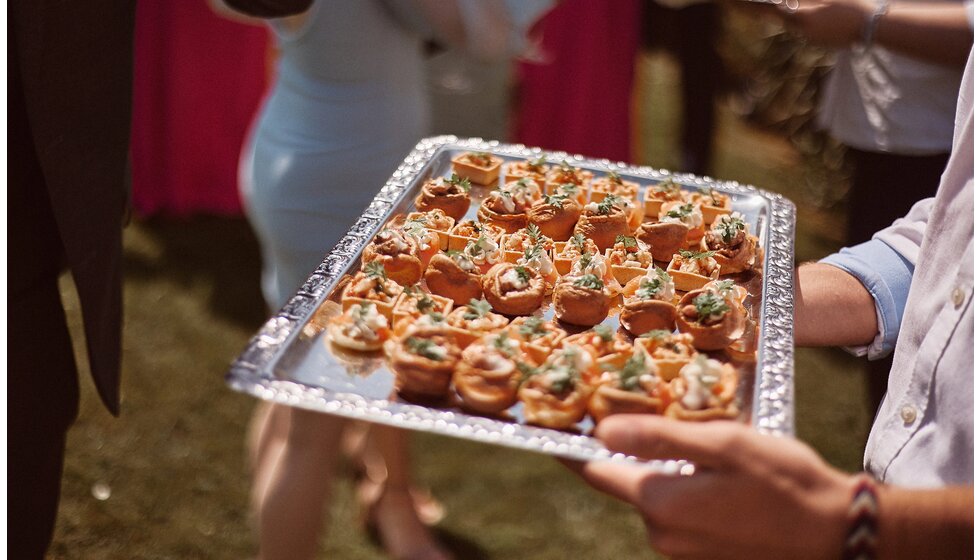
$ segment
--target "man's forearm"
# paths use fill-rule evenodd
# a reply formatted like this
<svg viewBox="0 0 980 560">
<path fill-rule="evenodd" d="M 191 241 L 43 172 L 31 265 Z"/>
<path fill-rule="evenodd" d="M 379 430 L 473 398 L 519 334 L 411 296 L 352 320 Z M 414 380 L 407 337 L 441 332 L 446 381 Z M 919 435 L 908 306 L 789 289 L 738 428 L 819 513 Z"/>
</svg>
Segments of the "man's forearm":
<svg viewBox="0 0 980 560">
<path fill-rule="evenodd" d="M 973 485 L 929 490 L 913 490 L 884 486 L 879 488 L 879 515 L 878 557 L 884 559 L 909 559 L 940 558 L 945 559 L 972 558 L 973 548 Z"/>
<path fill-rule="evenodd" d="M 973 44 L 973 31 L 970 24 L 967 9 L 962 3 L 927 3 L 917 2 L 896 2 L 891 5 L 887 14 L 880 20 L 875 36 L 876 43 L 907 55 L 950 66 L 960 68 L 965 64 Z"/>
<path fill-rule="evenodd" d="M 854 346 L 871 344 L 878 332 L 876 309 L 873 298 L 860 281 L 842 269 L 827 264 L 809 263 L 799 267 L 796 274 L 794 331 L 796 344 L 802 346 Z"/>
</svg>

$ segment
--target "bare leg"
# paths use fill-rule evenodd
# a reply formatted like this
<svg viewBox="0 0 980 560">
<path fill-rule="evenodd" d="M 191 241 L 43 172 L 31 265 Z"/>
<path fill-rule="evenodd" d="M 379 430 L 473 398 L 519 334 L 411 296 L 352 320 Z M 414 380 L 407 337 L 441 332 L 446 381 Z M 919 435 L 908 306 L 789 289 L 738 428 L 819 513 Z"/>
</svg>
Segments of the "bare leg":
<svg viewBox="0 0 980 560">
<path fill-rule="evenodd" d="M 281 420 L 280 413 L 288 418 L 288 434 L 282 447 L 276 445 L 273 437 L 256 439 L 260 444 L 266 438 L 265 457 L 259 457 L 255 483 L 253 487 L 253 507 L 257 513 L 259 536 L 259 559 L 264 560 L 299 560 L 315 558 L 318 547 L 318 537 L 325 518 L 325 509 L 340 442 L 340 437 L 345 421 L 334 416 L 276 405 L 265 421 L 270 437 L 274 429 L 273 423 Z"/>
<path fill-rule="evenodd" d="M 431 509 L 437 505 L 427 505 L 413 494 L 409 435 L 404 431 L 384 426 L 372 426 L 365 452 L 366 481 L 359 492 L 362 503 L 367 507 L 367 520 L 390 555 L 397 560 L 444 560 L 452 557 L 439 544 L 420 516 L 420 510 Z"/>
</svg>

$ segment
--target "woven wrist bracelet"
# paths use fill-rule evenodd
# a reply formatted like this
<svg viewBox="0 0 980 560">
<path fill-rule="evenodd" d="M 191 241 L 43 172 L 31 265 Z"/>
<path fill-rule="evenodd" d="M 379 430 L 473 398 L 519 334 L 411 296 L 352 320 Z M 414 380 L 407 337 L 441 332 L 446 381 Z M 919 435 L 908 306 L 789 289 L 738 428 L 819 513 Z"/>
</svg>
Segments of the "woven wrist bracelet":
<svg viewBox="0 0 980 560">
<path fill-rule="evenodd" d="M 858 478 L 853 497 L 847 513 L 848 531 L 844 544 L 842 558 L 846 560 L 875 560 L 877 556 L 878 513 L 879 514 L 877 491 L 874 480 L 870 475 L 862 473 Z"/>
</svg>

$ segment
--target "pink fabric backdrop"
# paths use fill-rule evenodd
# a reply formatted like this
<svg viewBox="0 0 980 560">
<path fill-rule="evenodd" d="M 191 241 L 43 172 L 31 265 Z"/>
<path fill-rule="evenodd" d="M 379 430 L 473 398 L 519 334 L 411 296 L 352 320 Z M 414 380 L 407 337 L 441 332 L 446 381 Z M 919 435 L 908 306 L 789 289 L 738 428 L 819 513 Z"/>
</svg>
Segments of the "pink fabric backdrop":
<svg viewBox="0 0 980 560">
<path fill-rule="evenodd" d="M 640 41 L 642 9 L 641 0 L 565 0 L 539 22 L 535 29 L 541 36 L 546 64 L 522 63 L 518 65 L 519 105 L 514 127 L 514 135 L 517 142 L 553 150 L 560 150 L 619 161 L 631 161 L 631 99 L 635 60 Z"/>
<path fill-rule="evenodd" d="M 237 190 L 237 162 L 245 134 L 266 86 L 267 32 L 263 27 L 244 25 L 222 19 L 212 13 L 204 1 L 144 0 L 138 4 L 136 26 L 132 138 L 133 200 L 135 211 L 142 216 L 159 214 L 185 216 L 197 213 L 236 214 L 242 212 Z"/>
</svg>

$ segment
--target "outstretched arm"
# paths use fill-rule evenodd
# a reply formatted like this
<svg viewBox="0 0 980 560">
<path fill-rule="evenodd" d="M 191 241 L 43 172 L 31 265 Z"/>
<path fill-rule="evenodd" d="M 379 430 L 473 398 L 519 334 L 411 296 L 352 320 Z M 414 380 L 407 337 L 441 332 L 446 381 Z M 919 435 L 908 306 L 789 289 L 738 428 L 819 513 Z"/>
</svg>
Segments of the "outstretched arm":
<svg viewBox="0 0 980 560">
<path fill-rule="evenodd" d="M 826 264 L 810 263 L 797 268 L 795 287 L 794 333 L 796 344 L 802 346 L 865 346 L 871 343 L 879 331 L 874 301 L 870 293 L 858 279 L 840 268 Z"/>
<path fill-rule="evenodd" d="M 636 506 L 645 520 L 651 546 L 668 556 L 688 558 L 839 558 L 848 528 L 847 513 L 856 485 L 856 478 L 831 468 L 811 449 L 797 440 L 764 435 L 740 424 L 724 421 L 702 424 L 685 423 L 649 415 L 617 415 L 602 421 L 595 433 L 609 449 L 649 459 L 687 459 L 697 464 L 697 472 L 691 476 L 660 475 L 642 467 L 608 462 L 593 462 L 578 467 L 583 477 L 596 488 Z M 972 486 L 912 491 L 878 484 L 879 504 L 878 557 L 883 559 L 926 558 L 968 558 L 972 553 L 973 502 Z"/>
<path fill-rule="evenodd" d="M 891 1 L 886 12 L 879 18 L 873 37 L 874 43 L 903 54 L 930 62 L 961 68 L 966 62 L 973 43 L 973 31 L 966 5 L 960 2 L 928 2 L 920 0 Z M 813 43 L 834 48 L 842 48 L 863 42 L 865 27 L 876 8 L 876 0 L 783 0 L 778 6 L 799 6 L 794 9 L 783 9 L 776 11 L 788 26 Z"/>
</svg>

